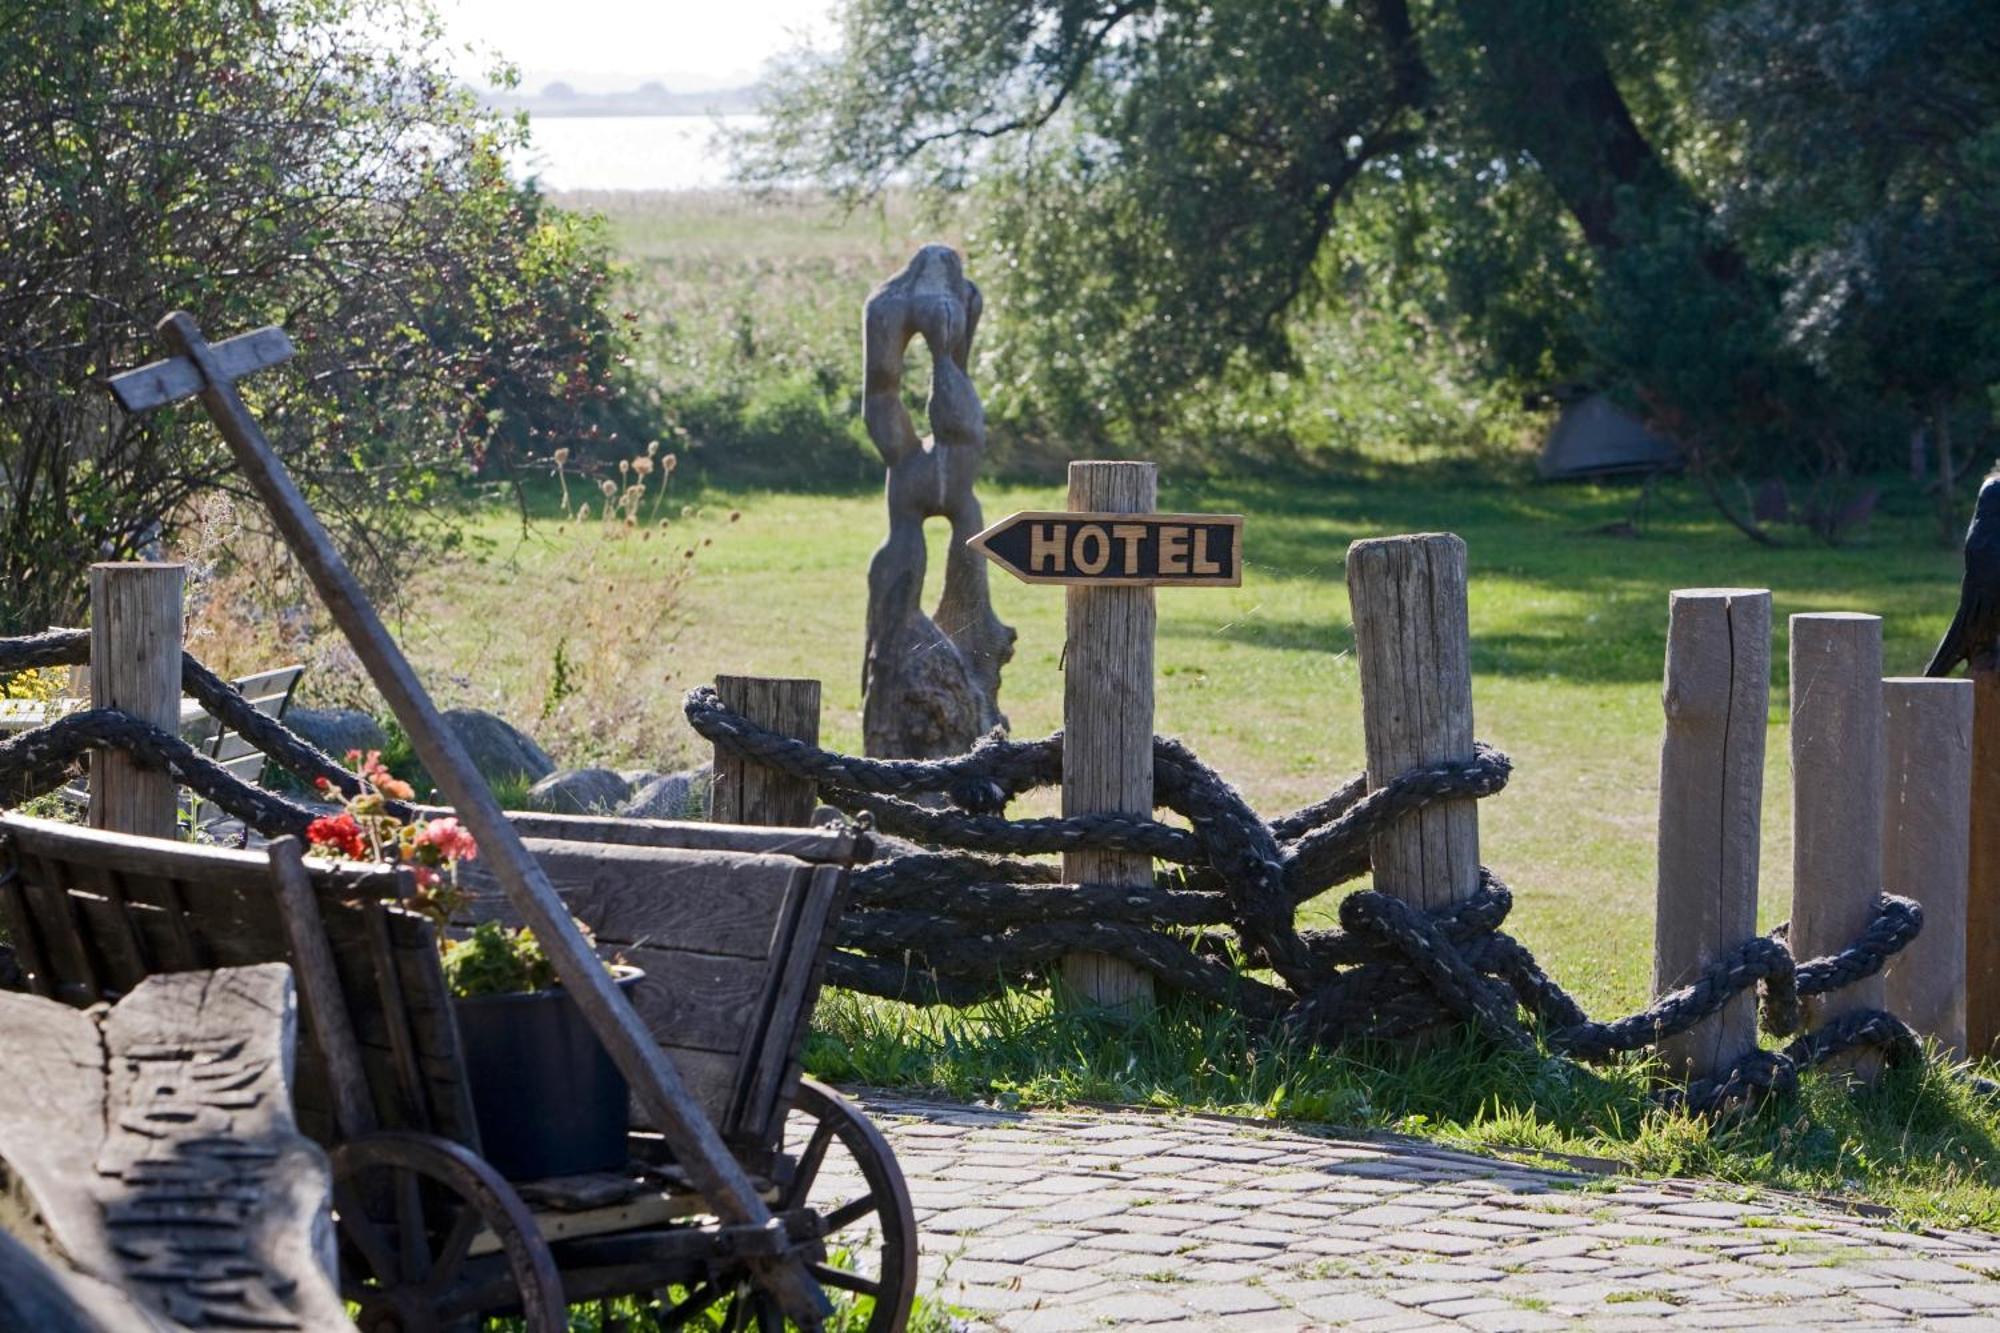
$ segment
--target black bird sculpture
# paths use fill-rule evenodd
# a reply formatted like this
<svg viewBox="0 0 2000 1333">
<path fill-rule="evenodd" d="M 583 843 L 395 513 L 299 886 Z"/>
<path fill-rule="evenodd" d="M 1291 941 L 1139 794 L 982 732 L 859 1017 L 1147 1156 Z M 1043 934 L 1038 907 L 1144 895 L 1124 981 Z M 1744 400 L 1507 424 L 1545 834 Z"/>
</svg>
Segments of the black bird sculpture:
<svg viewBox="0 0 2000 1333">
<path fill-rule="evenodd" d="M 2000 648 L 2000 469 L 1982 482 L 1964 546 L 1964 572 L 1958 609 L 1924 674 L 1930 677 L 1946 676 L 1960 663 L 1990 657 Z"/>
</svg>

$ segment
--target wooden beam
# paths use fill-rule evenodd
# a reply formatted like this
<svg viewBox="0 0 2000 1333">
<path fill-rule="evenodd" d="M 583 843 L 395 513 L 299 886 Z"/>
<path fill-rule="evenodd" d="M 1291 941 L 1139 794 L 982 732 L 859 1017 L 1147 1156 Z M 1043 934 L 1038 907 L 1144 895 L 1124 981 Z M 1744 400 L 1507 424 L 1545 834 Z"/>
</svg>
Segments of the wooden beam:
<svg viewBox="0 0 2000 1333">
<path fill-rule="evenodd" d="M 1971 818 L 1973 684 L 1963 679 L 1906 677 L 1884 680 L 1885 779 L 1882 880 L 1885 891 L 1918 900 L 1924 912 L 1924 926 L 1917 939 L 1890 962 L 1885 974 L 1886 1005 L 1921 1034 L 1930 1034 L 1960 1057 L 1966 1055 L 1967 895 Z"/>
<path fill-rule="evenodd" d="M 100 563 L 90 567 L 92 706 L 115 708 L 177 735 L 180 716 L 184 567 L 175 563 Z M 177 833 L 178 796 L 171 774 L 142 766 L 122 751 L 105 746 L 91 751 L 89 820 L 94 827 L 146 837 L 173 838 Z"/>
<path fill-rule="evenodd" d="M 1757 913 L 1761 806 L 1770 669 L 1770 592 L 1758 589 L 1688 589 L 1670 594 L 1663 707 L 1656 897 L 1654 996 L 1691 984 L 1708 965 L 1755 934 Z M 1681 1080 L 1711 1077 L 1757 1045 L 1755 993 L 1746 990 L 1692 1030 L 1661 1042 L 1661 1056 L 1670 1076 Z"/>
<path fill-rule="evenodd" d="M 1793 790 L 1793 892 L 1789 939 L 1794 956 L 1803 960 L 1834 953 L 1857 940 L 1871 918 L 1873 901 L 1881 890 L 1883 771 L 1882 627 L 1879 617 L 1855 613 L 1812 613 L 1791 617 L 1790 671 Z M 1883 1007 L 1883 981 L 1879 974 L 1804 1003 L 1807 1026 L 1814 1029 L 1845 1012 Z M 1862 1055 L 1851 1066 L 1858 1075 L 1871 1079 L 1880 1068 L 1879 1056 Z"/>
<path fill-rule="evenodd" d="M 189 357 L 179 356 L 152 363 L 114 377 L 109 383 L 115 396 L 127 412 L 138 413 L 198 394 L 206 384 L 201 371 Z M 224 375 L 233 381 L 292 357 L 293 347 L 282 329 L 269 325 L 214 344 L 209 349 Z"/>
<path fill-rule="evenodd" d="M 714 753 L 711 816 L 717 823 L 797 828 L 809 825 L 818 800 L 814 782 L 791 777 L 718 746 Z M 817 679 L 780 678 L 722 675 L 716 678 L 716 690 L 723 704 L 760 725 L 811 744 L 818 744 L 821 684 Z"/>
<path fill-rule="evenodd" d="M 1455 534 L 1422 534 L 1358 541 L 1349 546 L 1346 566 L 1362 695 L 1368 787 L 1373 791 L 1411 768 L 1446 761 L 1470 761 L 1475 755 L 1471 689 L 1466 546 Z M 1441 802 L 1394 826 L 1370 843 L 1376 889 L 1421 907 L 1436 910 L 1470 897 L 1478 886 L 1479 869 L 1477 802 L 1465 799 Z"/>
<path fill-rule="evenodd" d="M 1970 797 L 1969 876 L 1966 918 L 1967 1004 L 1967 1047 L 1970 1054 L 1983 1057 L 2000 1050 L 2000 664 L 1991 653 L 1975 654 L 1969 672 L 1974 691 L 1974 724 Z"/>
<path fill-rule="evenodd" d="M 1150 815 L 1153 809 L 1155 594 L 1151 587 L 1070 586 L 1067 590 L 1067 636 L 1064 655 L 1064 735 L 1062 813 L 1066 816 L 1103 812 Z M 1157 509 L 1157 469 L 1149 462 L 1075 461 L 1068 465 L 1068 509 L 1121 514 L 1147 514 Z M 1088 952 L 1062 958 L 1062 985 L 1072 997 L 1105 1008 L 1139 1009 L 1153 1002 L 1152 975 L 1120 959 Z M 1080 849 L 1062 856 L 1065 882 L 1121 884 L 1150 890 L 1154 879 L 1151 859 L 1145 855 Z"/>
</svg>

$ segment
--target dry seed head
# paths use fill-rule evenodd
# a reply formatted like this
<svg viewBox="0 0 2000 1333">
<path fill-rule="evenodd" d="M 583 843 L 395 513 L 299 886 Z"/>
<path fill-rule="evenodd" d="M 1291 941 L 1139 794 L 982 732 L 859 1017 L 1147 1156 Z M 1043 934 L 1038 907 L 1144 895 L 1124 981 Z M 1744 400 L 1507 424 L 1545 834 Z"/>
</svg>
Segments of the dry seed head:
<svg viewBox="0 0 2000 1333">
<path fill-rule="evenodd" d="M 567 447 L 561 447 L 554 451 L 553 458 L 558 467 L 565 465 L 570 457 L 570 449 Z"/>
<path fill-rule="evenodd" d="M 732 510 L 728 517 L 728 522 L 733 523 L 737 522 L 742 518 L 741 510 Z"/>
<path fill-rule="evenodd" d="M 649 456 L 639 456 L 630 461 L 634 471 L 641 477 L 649 476 L 655 469 L 655 464 L 653 458 Z"/>
<path fill-rule="evenodd" d="M 647 448 L 647 456 L 649 460 L 660 452 L 661 442 L 656 439 L 649 442 Z"/>
<path fill-rule="evenodd" d="M 618 490 L 618 485 L 607 478 L 599 483 L 599 488 L 601 493 L 608 498 L 616 495 Z"/>
</svg>

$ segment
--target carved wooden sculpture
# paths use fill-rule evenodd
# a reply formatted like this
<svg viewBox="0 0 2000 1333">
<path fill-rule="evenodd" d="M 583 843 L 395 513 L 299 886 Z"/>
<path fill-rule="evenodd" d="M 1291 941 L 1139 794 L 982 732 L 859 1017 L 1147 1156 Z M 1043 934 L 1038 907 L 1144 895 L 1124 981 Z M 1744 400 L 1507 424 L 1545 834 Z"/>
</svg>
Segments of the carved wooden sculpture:
<svg viewBox="0 0 2000 1333">
<path fill-rule="evenodd" d="M 986 731 L 1007 725 L 997 701 L 1002 667 L 1012 656 L 1015 634 L 992 611 L 984 560 L 965 543 L 985 526 L 973 488 L 986 442 L 982 404 L 966 373 L 970 346 L 983 307 L 980 292 L 965 276 L 959 255 L 945 245 L 923 247 L 902 272 L 881 284 L 865 303 L 865 423 L 889 470 L 885 488 L 890 530 L 871 561 L 863 684 L 865 749 L 872 756 L 929 758 L 964 752 Z M 921 439 L 901 397 L 906 348 L 921 334 L 934 362 L 928 414 L 933 436 Z M 933 616 L 920 609 L 926 562 L 923 524 L 930 517 L 944 517 L 952 525 L 942 595 Z"/>
</svg>

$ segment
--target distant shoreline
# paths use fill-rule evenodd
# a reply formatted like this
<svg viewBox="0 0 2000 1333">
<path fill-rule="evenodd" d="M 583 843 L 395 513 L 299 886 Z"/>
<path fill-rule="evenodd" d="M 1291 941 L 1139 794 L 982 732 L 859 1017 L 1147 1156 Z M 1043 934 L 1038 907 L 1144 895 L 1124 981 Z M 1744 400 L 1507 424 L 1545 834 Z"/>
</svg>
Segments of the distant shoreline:
<svg viewBox="0 0 2000 1333">
<path fill-rule="evenodd" d="M 539 119 L 570 119 L 617 117 L 700 117 L 754 114 L 759 110 L 763 90 L 757 85 L 697 92 L 674 92 L 656 84 L 628 91 L 609 93 L 582 93 L 562 84 L 553 84 L 535 93 L 516 90 L 488 91 L 478 95 L 486 108 L 505 114 L 522 112 Z"/>
</svg>

